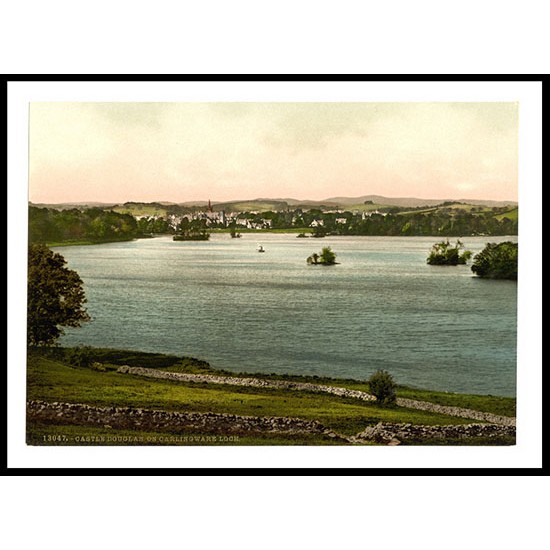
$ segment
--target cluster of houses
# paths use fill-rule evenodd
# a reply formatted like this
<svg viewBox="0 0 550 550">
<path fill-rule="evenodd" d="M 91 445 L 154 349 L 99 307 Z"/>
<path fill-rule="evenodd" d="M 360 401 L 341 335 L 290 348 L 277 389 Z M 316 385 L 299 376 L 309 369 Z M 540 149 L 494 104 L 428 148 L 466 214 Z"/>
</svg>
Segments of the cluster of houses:
<svg viewBox="0 0 550 550">
<path fill-rule="evenodd" d="M 362 220 L 369 218 L 374 215 L 386 216 L 388 214 L 377 210 L 369 211 L 361 213 Z M 314 219 L 308 226 L 314 228 L 324 226 L 324 222 L 323 219 Z M 348 219 L 344 217 L 335 217 L 335 223 L 345 225 L 348 221 Z M 354 215 L 359 215 L 359 212 L 353 212 Z M 333 213 L 331 212 L 325 212 L 328 213 Z"/>
<path fill-rule="evenodd" d="M 223 210 L 218 212 L 212 211 L 202 211 L 181 215 L 171 214 L 167 216 L 167 221 L 172 228 L 177 229 L 183 219 L 188 219 L 190 222 L 196 220 L 204 220 L 207 226 L 218 226 L 227 227 L 234 224 L 241 227 L 253 229 L 264 229 L 272 227 L 272 220 L 266 219 L 262 219 L 254 221 L 240 217 L 238 212 L 227 213 Z"/>
<path fill-rule="evenodd" d="M 379 210 L 374 210 L 372 211 L 367 211 L 362 213 L 362 219 L 364 220 L 372 216 L 373 215 L 379 215 L 384 217 L 388 214 L 384 212 L 380 212 Z"/>
<path fill-rule="evenodd" d="M 253 229 L 267 229 L 272 227 L 272 219 L 257 218 L 258 212 L 247 212 L 256 216 L 254 220 L 243 217 L 241 213 L 237 212 L 227 213 L 223 210 L 215 212 L 210 208 L 205 211 L 194 212 L 182 215 L 170 214 L 166 218 L 169 225 L 176 231 L 185 217 L 190 222 L 196 220 L 204 220 L 207 226 L 218 226 L 227 227 L 233 225 L 244 228 Z M 363 220 L 375 215 L 385 216 L 388 214 L 376 210 L 363 212 L 361 215 Z M 308 226 L 312 228 L 324 226 L 324 220 L 316 217 Z M 155 219 L 163 217 L 159 214 L 143 216 L 136 216 L 136 219 L 146 218 Z M 338 224 L 346 224 L 349 220 L 344 217 L 337 217 L 334 221 Z M 353 214 L 360 214 L 358 212 Z M 327 211 L 326 213 L 332 213 Z"/>
</svg>

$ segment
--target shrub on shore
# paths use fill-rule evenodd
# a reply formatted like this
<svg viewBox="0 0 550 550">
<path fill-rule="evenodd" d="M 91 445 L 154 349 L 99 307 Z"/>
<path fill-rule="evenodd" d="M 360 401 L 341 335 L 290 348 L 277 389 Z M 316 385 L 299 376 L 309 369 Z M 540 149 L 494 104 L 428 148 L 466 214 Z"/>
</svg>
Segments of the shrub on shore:
<svg viewBox="0 0 550 550">
<path fill-rule="evenodd" d="M 389 405 L 395 404 L 396 400 L 396 384 L 391 374 L 383 370 L 377 370 L 368 380 L 370 391 L 377 399 L 380 404 Z"/>
</svg>

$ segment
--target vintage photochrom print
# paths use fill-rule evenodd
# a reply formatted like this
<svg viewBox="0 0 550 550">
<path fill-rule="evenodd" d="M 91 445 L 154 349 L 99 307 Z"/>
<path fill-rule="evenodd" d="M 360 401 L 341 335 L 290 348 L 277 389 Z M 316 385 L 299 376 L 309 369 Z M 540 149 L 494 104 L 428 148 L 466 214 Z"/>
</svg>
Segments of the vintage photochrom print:
<svg viewBox="0 0 550 550">
<path fill-rule="evenodd" d="M 154 101 L 34 101 L 29 104 L 28 261 L 26 440 L 28 446 L 511 446 L 516 444 L 516 418 L 518 231 L 518 102 L 492 101 Z"/>
</svg>

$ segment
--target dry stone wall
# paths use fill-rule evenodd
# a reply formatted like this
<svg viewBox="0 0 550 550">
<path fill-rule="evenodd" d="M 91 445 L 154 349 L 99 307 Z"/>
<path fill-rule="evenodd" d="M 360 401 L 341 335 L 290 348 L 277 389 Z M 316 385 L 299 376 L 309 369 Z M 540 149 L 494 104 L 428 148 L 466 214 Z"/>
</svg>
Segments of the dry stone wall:
<svg viewBox="0 0 550 550">
<path fill-rule="evenodd" d="M 318 422 L 289 417 L 260 417 L 217 413 L 181 412 L 125 407 L 98 407 L 85 404 L 36 401 L 28 401 L 27 406 L 27 419 L 79 425 L 92 425 L 122 429 L 149 431 L 161 430 L 225 434 L 242 434 L 258 432 L 266 433 L 297 434 L 303 433 L 322 434 L 332 437 L 340 437 Z"/>
<path fill-rule="evenodd" d="M 394 445 L 409 440 L 421 441 L 425 439 L 442 438 L 462 438 L 515 436 L 515 427 L 490 424 L 444 425 L 426 426 L 422 425 L 381 423 L 368 427 L 361 433 L 351 437 L 340 435 L 327 428 L 318 422 L 289 417 L 261 417 L 214 413 L 180 412 L 124 407 L 98 407 L 85 404 L 55 402 L 51 403 L 37 400 L 27 402 L 27 418 L 29 422 L 37 420 L 59 424 L 87 425 L 137 431 L 165 431 L 176 433 L 220 434 L 226 436 L 260 433 L 297 434 L 317 434 L 332 438 L 336 441 L 355 443 L 375 442 L 381 444 Z"/>
<path fill-rule="evenodd" d="M 155 378 L 198 383 L 207 383 L 293 390 L 306 391 L 325 393 L 367 401 L 377 401 L 374 396 L 366 392 L 353 389 L 309 383 L 243 377 L 221 376 L 202 374 L 174 373 L 155 369 L 136 367 L 122 366 L 116 372 Z M 508 426 L 516 426 L 515 418 L 503 416 L 457 407 L 445 406 L 423 401 L 401 398 L 397 398 L 397 405 L 404 407 L 444 414 L 457 417 L 469 418 L 484 422 Z"/>
<path fill-rule="evenodd" d="M 419 440 L 445 438 L 459 439 L 476 437 L 493 438 L 506 436 L 515 437 L 516 432 L 515 427 L 492 424 L 435 425 L 434 426 L 403 424 L 378 423 L 374 426 L 369 426 L 362 432 L 353 438 L 356 441 L 365 440 L 388 444 L 397 444 L 404 441 L 411 440 Z"/>
<path fill-rule="evenodd" d="M 117 369 L 117 372 L 155 378 L 198 383 L 207 383 L 267 388 L 283 389 L 326 393 L 370 401 L 376 400 L 375 396 L 359 390 L 308 383 L 279 380 L 272 380 L 244 377 L 220 376 L 213 375 L 180 373 L 169 372 L 155 369 L 136 367 L 122 366 Z"/>
<path fill-rule="evenodd" d="M 439 405 L 433 403 L 402 398 L 397 398 L 397 405 L 404 407 L 433 412 L 459 417 L 469 418 L 485 422 L 506 426 L 515 426 L 516 422 L 515 418 L 463 408 Z"/>
</svg>

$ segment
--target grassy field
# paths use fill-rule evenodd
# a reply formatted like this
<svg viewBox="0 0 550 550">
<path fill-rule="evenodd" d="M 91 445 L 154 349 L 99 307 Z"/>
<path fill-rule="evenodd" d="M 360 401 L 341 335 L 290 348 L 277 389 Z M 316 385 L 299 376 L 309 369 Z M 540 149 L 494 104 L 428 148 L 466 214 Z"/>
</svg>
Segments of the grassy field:
<svg viewBox="0 0 550 550">
<path fill-rule="evenodd" d="M 494 216 L 499 221 L 505 218 L 508 218 L 513 221 L 518 221 L 518 209 L 517 207 L 501 214 Z"/>
<path fill-rule="evenodd" d="M 429 402 L 441 405 L 465 408 L 504 416 L 515 417 L 516 413 L 516 399 L 509 397 L 465 394 L 418 389 L 405 386 L 397 386 L 397 397 Z M 369 393 L 369 383 L 347 379 L 338 379 L 326 377 L 270 374 L 269 378 L 276 380 L 292 380 L 298 382 L 310 382 L 314 383 L 360 390 Z M 216 371 L 204 363 L 200 365 L 192 365 L 185 361 L 162 369 L 173 372 L 183 372 L 199 374 L 213 374 L 231 376 L 235 376 L 235 373 L 227 371 Z M 239 373 L 238 376 L 247 377 L 266 376 L 248 373 Z"/>
<path fill-rule="evenodd" d="M 210 412 L 257 416 L 286 416 L 318 421 L 338 433 L 346 436 L 355 435 L 368 426 L 380 422 L 389 422 L 433 425 L 470 423 L 467 419 L 400 407 L 383 407 L 375 403 L 331 395 L 302 391 L 195 383 L 154 379 L 116 373 L 119 364 L 200 373 L 215 373 L 206 362 L 157 354 L 111 350 L 90 350 L 94 361 L 102 361 L 87 367 L 68 364 L 72 352 L 61 348 L 47 353 L 36 350 L 29 352 L 28 369 L 27 399 L 88 404 L 99 406 L 125 406 L 172 411 Z M 215 436 L 212 441 L 178 440 L 166 440 L 167 433 L 139 433 L 85 426 L 49 425 L 37 422 L 27 426 L 27 442 L 38 445 L 85 444 L 151 444 L 274 445 L 278 444 L 321 445 L 335 442 L 323 435 L 289 436 L 268 434 L 241 437 L 236 441 L 224 441 Z M 430 400 L 450 398 L 455 406 L 483 404 L 489 411 L 506 410 L 499 398 L 445 394 L 400 388 L 399 394 L 413 398 L 430 397 Z M 323 383 L 327 380 L 332 384 L 365 389 L 365 383 L 303 377 L 295 377 L 301 380 Z M 138 441 L 123 440 L 128 434 L 141 437 Z M 105 440 L 110 435 L 120 435 L 122 439 Z M 105 437 L 103 442 L 92 438 L 93 434 Z M 80 441 L 75 441 L 76 436 L 87 438 Z M 73 352 L 72 363 L 78 362 Z"/>
<path fill-rule="evenodd" d="M 342 213 L 342 211 L 355 212 L 367 212 L 381 209 L 390 207 L 389 205 L 381 204 L 371 204 L 355 203 L 357 204 L 343 205 L 339 205 L 338 208 Z"/>
<path fill-rule="evenodd" d="M 439 206 L 427 207 L 422 209 L 406 210 L 398 212 L 398 215 L 424 214 L 437 212 L 440 213 L 446 213 L 450 210 L 458 211 L 459 210 L 479 215 L 480 214 L 484 214 L 492 210 L 488 207 L 486 207 L 468 204 L 451 204 L 453 205 Z"/>
<path fill-rule="evenodd" d="M 121 214 L 130 214 L 134 216 L 154 216 L 152 215 L 167 216 L 167 208 L 159 207 L 155 205 L 145 204 L 133 204 L 131 205 L 119 205 L 112 208 L 112 210 Z"/>
<path fill-rule="evenodd" d="M 286 209 L 287 207 L 286 203 L 279 201 L 259 201 L 254 200 L 250 201 L 240 201 L 217 204 L 212 205 L 214 209 L 225 209 L 226 211 L 239 212 L 255 211 L 260 212 L 277 210 Z"/>
</svg>

